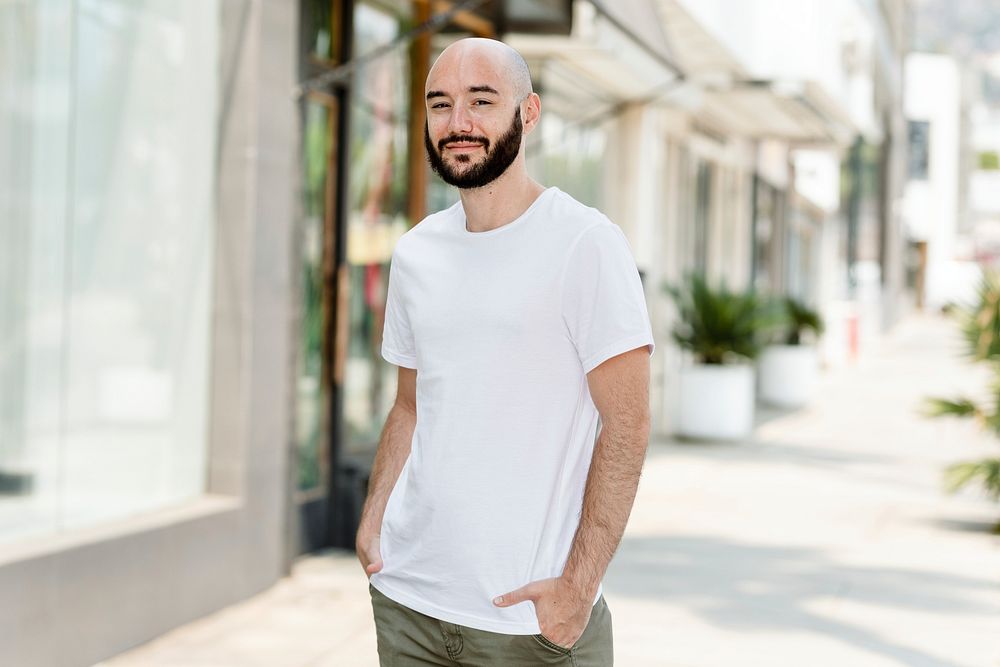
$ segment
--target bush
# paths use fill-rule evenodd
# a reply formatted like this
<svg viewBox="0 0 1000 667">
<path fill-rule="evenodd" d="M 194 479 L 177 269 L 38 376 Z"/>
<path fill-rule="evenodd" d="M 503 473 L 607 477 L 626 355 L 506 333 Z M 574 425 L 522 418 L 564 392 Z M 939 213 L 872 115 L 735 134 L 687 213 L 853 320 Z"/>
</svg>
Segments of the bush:
<svg viewBox="0 0 1000 667">
<path fill-rule="evenodd" d="M 678 309 L 680 318 L 672 333 L 673 338 L 681 348 L 692 352 L 699 363 L 715 364 L 756 359 L 767 335 L 784 321 L 782 314 L 770 303 L 762 299 L 752 291 L 730 291 L 723 282 L 718 288 L 711 288 L 701 274 L 688 274 L 683 287 L 664 285 L 664 289 L 673 299 Z"/>
<path fill-rule="evenodd" d="M 791 297 L 786 297 L 783 301 L 783 305 L 787 318 L 787 325 L 785 339 L 786 345 L 801 345 L 805 334 L 811 333 L 816 339 L 824 332 L 824 323 L 819 313 L 811 309 L 803 303 Z"/>
</svg>

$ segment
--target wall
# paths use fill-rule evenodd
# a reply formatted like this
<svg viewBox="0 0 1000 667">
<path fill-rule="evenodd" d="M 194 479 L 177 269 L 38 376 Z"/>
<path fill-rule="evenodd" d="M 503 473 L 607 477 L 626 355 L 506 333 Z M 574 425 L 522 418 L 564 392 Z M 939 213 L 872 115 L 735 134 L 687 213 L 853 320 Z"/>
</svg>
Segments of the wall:
<svg viewBox="0 0 1000 667">
<path fill-rule="evenodd" d="M 956 239 L 959 209 L 960 105 L 960 82 L 958 64 L 951 57 L 929 54 L 911 54 L 906 60 L 905 85 L 905 114 L 908 121 L 928 122 L 929 132 L 927 178 L 910 178 L 905 186 L 903 210 L 910 239 L 927 241 L 928 249 L 925 304 L 930 309 L 938 308 L 965 291 L 962 269 L 955 262 Z"/>
</svg>

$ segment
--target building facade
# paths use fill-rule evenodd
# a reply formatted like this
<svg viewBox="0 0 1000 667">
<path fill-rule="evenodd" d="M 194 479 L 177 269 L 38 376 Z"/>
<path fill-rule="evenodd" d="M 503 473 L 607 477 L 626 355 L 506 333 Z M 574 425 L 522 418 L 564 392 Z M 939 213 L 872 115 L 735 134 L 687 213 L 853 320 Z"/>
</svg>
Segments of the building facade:
<svg viewBox="0 0 1000 667">
<path fill-rule="evenodd" d="M 266 588 L 287 571 L 290 556 L 288 484 L 292 341 L 291 260 L 297 146 L 296 107 L 287 101 L 295 84 L 298 13 L 294 5 L 279 2 L 35 1 L 0 5 L 0 349 L 0 641 L 5 665 L 88 665 Z"/>
<path fill-rule="evenodd" d="M 974 297 L 979 278 L 979 262 L 988 260 L 988 253 L 977 257 L 973 215 L 983 200 L 982 171 L 975 169 L 969 112 L 971 100 L 968 71 L 958 59 L 943 54 L 911 53 L 906 60 L 906 92 L 905 109 L 910 147 L 903 208 L 909 245 L 918 260 L 914 283 L 918 285 L 917 304 L 929 310 L 938 310 L 950 304 L 967 302 Z M 979 187 L 970 193 L 972 183 Z"/>
</svg>

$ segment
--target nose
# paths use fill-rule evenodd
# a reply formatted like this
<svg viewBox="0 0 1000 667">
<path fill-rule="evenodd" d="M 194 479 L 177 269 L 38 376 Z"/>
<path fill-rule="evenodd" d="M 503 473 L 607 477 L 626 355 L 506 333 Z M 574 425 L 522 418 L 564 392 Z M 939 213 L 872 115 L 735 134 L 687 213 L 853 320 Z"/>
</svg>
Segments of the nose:
<svg viewBox="0 0 1000 667">
<path fill-rule="evenodd" d="M 471 133 L 472 127 L 472 123 L 471 114 L 461 105 L 455 105 L 450 116 L 448 128 L 450 134 L 467 134 Z"/>
</svg>

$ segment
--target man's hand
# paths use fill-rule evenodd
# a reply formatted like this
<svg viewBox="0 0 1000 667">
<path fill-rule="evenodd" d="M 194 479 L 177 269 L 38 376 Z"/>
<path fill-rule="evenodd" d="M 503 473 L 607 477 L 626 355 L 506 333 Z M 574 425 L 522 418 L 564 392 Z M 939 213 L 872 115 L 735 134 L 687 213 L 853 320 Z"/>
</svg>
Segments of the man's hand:
<svg viewBox="0 0 1000 667">
<path fill-rule="evenodd" d="M 356 549 L 358 557 L 368 577 L 382 569 L 383 563 L 380 550 L 380 534 L 366 535 L 359 533 L 356 543 Z"/>
<path fill-rule="evenodd" d="M 399 366 L 396 400 L 388 415 L 376 453 L 368 485 L 368 494 L 362 511 L 356 538 L 356 553 L 366 573 L 369 577 L 383 568 L 380 546 L 380 533 L 385 509 L 391 492 L 399 477 L 411 450 L 411 444 L 416 424 L 416 386 L 417 370 Z"/>
<path fill-rule="evenodd" d="M 588 624 L 593 606 L 593 598 L 585 594 L 562 578 L 557 577 L 533 582 L 516 590 L 493 599 L 497 607 L 507 607 L 527 601 L 533 601 L 542 635 L 551 642 L 568 649 L 572 647 L 582 635 Z"/>
</svg>

